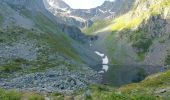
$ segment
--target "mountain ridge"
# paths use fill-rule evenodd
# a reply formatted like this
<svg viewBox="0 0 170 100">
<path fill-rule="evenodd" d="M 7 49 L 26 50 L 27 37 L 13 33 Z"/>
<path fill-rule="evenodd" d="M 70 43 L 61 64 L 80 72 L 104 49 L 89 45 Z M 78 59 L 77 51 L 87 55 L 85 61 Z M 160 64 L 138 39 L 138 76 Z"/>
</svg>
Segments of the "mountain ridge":
<svg viewBox="0 0 170 100">
<path fill-rule="evenodd" d="M 69 9 L 63 9 L 59 7 L 58 8 L 56 4 L 55 6 L 55 2 L 57 5 L 57 1 L 53 0 L 49 0 L 54 3 L 52 5 L 52 2 L 50 6 L 50 3 L 47 8 L 51 12 L 57 17 L 62 16 L 59 18 L 65 18 L 62 20 L 66 20 L 66 24 L 67 23 L 71 25 L 73 25 L 80 28 L 90 27 L 93 23 L 94 21 L 106 18 L 111 19 L 109 18 L 114 18 L 116 14 L 117 16 L 118 14 L 116 13 L 120 13 L 127 12 L 125 11 L 129 9 L 130 9 L 131 3 L 132 5 L 133 0 L 127 1 L 129 3 L 125 4 L 126 0 L 118 0 L 114 2 L 112 1 L 105 1 L 102 5 L 95 8 L 87 9 L 73 9 L 69 7 L 65 6 Z M 121 6 L 124 6 L 122 5 L 127 5 L 127 9 L 126 10 L 122 8 Z M 47 0 L 47 4 L 49 1 Z M 120 4 L 117 6 L 115 5 Z M 65 2 L 63 1 L 62 1 L 63 3 Z"/>
</svg>

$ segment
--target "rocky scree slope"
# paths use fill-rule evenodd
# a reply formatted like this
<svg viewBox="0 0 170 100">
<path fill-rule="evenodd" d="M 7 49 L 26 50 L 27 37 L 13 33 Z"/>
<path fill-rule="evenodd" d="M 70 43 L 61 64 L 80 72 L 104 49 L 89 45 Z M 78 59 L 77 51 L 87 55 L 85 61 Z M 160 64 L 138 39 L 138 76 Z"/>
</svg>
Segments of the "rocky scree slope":
<svg viewBox="0 0 170 100">
<path fill-rule="evenodd" d="M 88 89 L 84 89 L 73 94 L 67 95 L 59 93 L 53 92 L 55 93 L 49 93 L 44 96 L 44 94 L 32 93 L 29 95 L 31 93 L 27 92 L 23 92 L 9 91 L 0 90 L 0 96 L 4 98 L 14 98 L 18 100 L 21 100 L 27 98 L 46 99 L 57 100 L 61 100 L 66 99 L 71 100 L 69 99 L 80 100 L 105 100 L 103 99 L 110 100 L 152 100 L 167 100 L 170 98 L 169 96 L 170 90 L 169 83 L 169 79 L 170 71 L 165 71 L 167 72 L 159 73 L 155 74 L 148 77 L 146 79 L 139 83 L 131 84 L 123 86 L 119 88 L 115 88 L 109 87 L 105 85 L 91 85 Z"/>
<path fill-rule="evenodd" d="M 42 0 L 5 0 L 0 2 L 0 27 L 1 25 L 0 34 L 0 72 L 1 72 L 0 76 L 1 86 L 8 89 L 12 88 L 21 89 L 28 89 L 40 91 L 46 91 L 44 90 L 53 91 L 60 91 L 60 92 L 64 91 L 68 92 L 83 88 L 87 86 L 92 82 L 99 82 L 101 76 L 86 65 L 92 63 L 99 61 L 94 57 L 97 56 L 90 51 L 81 46 L 81 43 L 70 38 L 65 32 L 70 33 L 69 29 L 67 25 L 62 25 L 69 31 L 63 31 L 59 25 L 56 18 L 49 12 L 45 8 Z M 40 80 L 34 77 L 40 77 L 44 85 L 40 84 Z M 52 85 L 52 79 L 58 85 Z M 59 85 L 63 85 L 62 82 L 68 85 L 61 86 Z M 73 81 L 74 85 L 68 84 Z M 68 76 L 72 77 L 67 81 Z M 26 84 L 29 80 L 31 83 Z M 49 72 L 52 74 L 48 76 Z M 93 58 L 90 60 L 90 56 Z M 74 73 L 78 71 L 80 73 Z M 62 74 L 56 74 L 60 72 Z M 93 79 L 97 79 L 96 81 Z"/>
</svg>

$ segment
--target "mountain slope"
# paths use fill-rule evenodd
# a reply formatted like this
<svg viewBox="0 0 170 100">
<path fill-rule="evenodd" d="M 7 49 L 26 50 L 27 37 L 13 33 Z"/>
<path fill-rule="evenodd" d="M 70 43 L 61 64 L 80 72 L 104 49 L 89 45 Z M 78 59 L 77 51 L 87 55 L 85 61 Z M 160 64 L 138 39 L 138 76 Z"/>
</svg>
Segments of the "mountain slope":
<svg viewBox="0 0 170 100">
<path fill-rule="evenodd" d="M 101 76 L 100 74 L 90 68 L 89 65 L 94 64 L 98 64 L 98 57 L 89 50 L 85 48 L 89 46 L 84 45 L 79 37 L 76 33 L 82 32 L 75 27 L 69 26 L 65 24 L 46 10 L 41 0 L 4 0 L 4 2 L 0 2 L 0 74 L 0 87 L 7 89 L 18 89 L 25 92 L 21 92 L 0 90 L 0 99 L 17 99 L 15 100 L 24 99 L 57 99 L 93 100 L 153 100 L 169 100 L 170 89 L 169 80 L 170 73 L 169 69 L 170 61 L 170 29 L 169 31 L 170 23 L 170 0 L 136 0 L 136 1 L 133 7 L 130 11 L 114 20 L 104 20 L 105 24 L 99 27 L 97 26 L 104 21 L 102 21 L 89 31 L 95 33 L 90 33 L 90 35 L 96 35 L 95 39 L 91 38 L 92 49 L 94 49 L 103 52 L 109 59 L 109 70 Z M 114 86 L 119 86 L 125 84 L 129 84 L 129 85 L 113 88 L 107 86 L 95 85 L 96 83 L 100 83 L 102 79 L 103 83 Z M 45 92 L 45 94 L 29 93 L 24 90 L 41 92 Z M 146 78 L 145 77 L 156 72 L 160 72 Z M 89 84 L 95 84 L 89 87 Z M 107 24 L 109 27 L 104 28 Z M 64 7 L 68 5 L 62 4 Z M 132 83 L 134 82 L 140 82 L 138 83 Z"/>
<path fill-rule="evenodd" d="M 94 24 L 94 26 L 90 27 L 89 30 L 84 30 L 90 35 L 97 35 L 99 39 L 92 41 L 93 47 L 108 55 L 110 65 L 109 70 L 105 75 L 105 79 L 106 79 L 108 84 L 116 85 L 121 84 L 132 82 L 135 75 L 137 75 L 134 70 L 138 67 L 144 70 L 148 74 L 159 72 L 165 66 L 169 65 L 169 38 L 169 23 L 170 25 L 169 18 L 170 10 L 169 0 L 141 0 L 136 0 L 135 4 L 130 11 L 112 20 L 108 20 L 100 21 L 99 24 Z M 125 71 L 127 77 L 124 79 Z M 130 71 L 132 68 L 134 71 Z M 128 70 L 125 68 L 128 67 Z"/>
<path fill-rule="evenodd" d="M 115 19 L 115 20 L 106 22 L 108 26 L 105 28 L 103 24 L 103 30 L 98 30 L 98 26 L 97 25 L 90 29 L 91 30 L 85 31 L 91 34 L 98 34 L 98 32 L 100 37 L 100 33 L 104 35 L 106 39 L 103 39 L 103 44 L 108 44 L 108 45 L 107 50 L 113 49 L 117 49 L 113 46 L 109 45 L 109 43 L 115 42 L 114 41 L 116 38 L 117 42 L 121 41 L 125 41 L 126 45 L 130 45 L 134 48 L 132 52 L 137 53 L 138 57 L 139 55 L 139 60 L 145 60 L 145 56 L 147 56 L 148 55 L 144 53 L 150 52 L 147 57 L 150 57 L 149 55 L 153 56 L 151 55 L 157 54 L 155 53 L 160 51 L 157 51 L 151 51 L 155 48 L 159 45 L 162 39 L 165 40 L 163 44 L 167 45 L 168 48 L 168 39 L 164 38 L 167 37 L 169 33 L 169 0 L 154 1 L 150 1 L 144 0 L 146 1 L 136 1 L 132 10 L 131 10 L 127 13 Z M 153 65 L 163 64 L 164 63 L 159 61 L 163 60 L 165 59 L 160 58 L 155 62 L 158 62 L 154 64 L 153 60 L 147 61 L 152 63 L 143 62 L 146 64 Z M 164 52 L 168 49 L 164 49 L 160 52 Z M 110 31 L 114 31 L 110 34 L 109 33 Z M 112 50 L 108 52 L 111 52 L 108 54 L 111 54 Z M 153 58 L 149 58 L 145 61 L 151 59 Z M 154 48 L 154 45 L 158 45 L 155 47 Z M 150 54 L 150 53 L 154 53 L 155 54 Z M 152 47 L 153 49 L 149 48 Z M 116 43 L 114 43 L 114 44 L 118 44 Z"/>
<path fill-rule="evenodd" d="M 100 81 L 100 76 L 88 66 L 98 63 L 98 57 L 91 51 L 82 46 L 82 43 L 78 40 L 74 40 L 66 34 L 70 33 L 74 34 L 78 29 L 67 25 L 59 24 L 57 18 L 45 9 L 44 5 L 42 0 L 6 0 L 0 2 L 1 27 L 0 32 L 0 72 L 2 73 L 0 76 L 0 86 L 7 89 L 15 88 L 16 89 L 43 91 L 50 91 L 71 92 L 78 89 L 86 87 L 89 83 L 94 82 Z M 55 81 L 49 81 L 53 79 Z M 93 80 L 96 79 L 96 81 Z"/>
<path fill-rule="evenodd" d="M 163 38 L 167 36 L 168 36 L 169 32 L 169 28 L 168 30 L 169 24 L 169 10 L 170 6 L 169 4 L 169 0 L 160 0 L 159 2 L 157 1 L 136 1 L 134 8 L 128 13 L 123 16 L 118 18 L 115 20 L 115 24 L 111 27 L 114 31 L 127 30 L 125 31 L 120 33 L 119 35 L 124 37 L 129 40 L 132 44 L 132 46 L 136 51 L 139 55 L 139 56 L 143 55 L 144 56 L 148 56 L 145 63 L 148 64 L 155 64 L 155 65 L 159 64 L 163 64 L 165 63 L 161 61 L 164 61 L 165 57 L 166 54 L 165 54 L 168 49 L 169 48 L 165 48 L 162 50 L 158 51 L 154 51 L 156 50 L 156 48 L 160 47 L 160 44 L 165 45 L 167 45 L 168 39 Z M 162 39 L 163 39 L 165 43 L 162 43 L 158 42 Z M 158 55 L 155 59 L 154 54 L 157 52 Z M 148 51 L 149 53 L 145 55 Z M 159 53 L 163 53 L 163 55 L 161 54 Z M 153 49 L 152 50 L 152 51 L 149 50 Z M 158 46 L 153 46 L 156 45 Z M 152 60 L 153 58 L 153 62 Z"/>
</svg>

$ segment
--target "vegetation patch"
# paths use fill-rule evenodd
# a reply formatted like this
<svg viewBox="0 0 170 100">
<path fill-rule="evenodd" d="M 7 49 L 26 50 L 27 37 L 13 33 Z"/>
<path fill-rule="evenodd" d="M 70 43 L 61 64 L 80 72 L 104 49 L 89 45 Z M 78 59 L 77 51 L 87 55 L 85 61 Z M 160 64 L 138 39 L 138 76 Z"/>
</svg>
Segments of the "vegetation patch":
<svg viewBox="0 0 170 100">
<path fill-rule="evenodd" d="M 44 35 L 45 39 L 45 42 L 50 42 L 51 46 L 58 51 L 63 53 L 64 54 L 65 54 L 72 58 L 78 60 L 76 61 L 81 61 L 80 57 L 76 54 L 75 55 L 75 50 L 73 48 L 71 44 L 74 41 L 72 41 L 66 36 L 67 35 L 63 33 L 58 29 L 59 28 L 55 26 L 57 26 L 56 23 L 53 22 L 45 16 L 43 14 L 39 13 L 38 13 L 36 17 L 36 27 L 37 27 L 42 30 L 42 31 L 47 33 L 45 37 Z"/>
<path fill-rule="evenodd" d="M 93 33 L 111 24 L 112 22 L 112 20 L 98 20 L 96 21 L 95 21 L 91 27 L 86 28 L 82 30 L 86 35 L 93 35 Z"/>
<path fill-rule="evenodd" d="M 148 52 L 149 49 L 153 42 L 152 43 L 153 39 L 146 34 L 146 33 L 139 29 L 135 31 L 134 31 L 127 32 L 131 34 L 128 36 L 129 41 L 132 43 L 132 47 L 136 49 L 136 51 L 138 54 L 139 59 L 142 61 L 145 59 L 145 53 Z"/>
<path fill-rule="evenodd" d="M 115 88 L 115 90 L 109 87 L 105 86 L 100 86 L 92 85 L 94 86 L 90 86 L 92 87 L 83 94 L 85 95 L 79 95 L 75 98 L 84 99 L 85 97 L 85 100 L 160 100 L 158 99 L 154 96 L 147 94 L 139 94 L 125 93 L 121 93 L 120 91 L 118 92 Z"/>
<path fill-rule="evenodd" d="M 19 94 L 17 91 L 12 90 L 6 91 L 2 89 L 0 89 L 0 99 L 3 100 L 21 100 L 22 96 L 20 92 Z"/>
<path fill-rule="evenodd" d="M 138 11 L 140 10 L 144 10 L 142 9 L 137 9 L 138 6 L 146 6 L 144 5 L 146 1 L 147 2 L 148 2 L 147 0 L 143 0 L 141 1 L 140 2 L 136 7 L 135 6 L 133 10 L 122 16 L 115 19 L 114 22 L 113 27 L 112 25 L 112 30 L 117 31 L 119 31 L 125 29 L 134 29 L 138 28 L 138 27 L 141 23 L 146 21 L 152 16 L 161 14 L 165 9 L 161 9 L 164 8 L 166 8 L 170 6 L 170 1 L 168 0 L 159 0 L 158 2 L 152 1 L 156 3 L 150 5 L 147 9 L 148 10 L 142 11 Z M 138 13 L 139 12 L 141 13 Z"/>
<path fill-rule="evenodd" d="M 45 100 L 44 96 L 41 95 L 37 93 L 31 92 L 33 93 L 25 92 L 20 92 L 13 90 L 6 90 L 0 89 L 0 100 Z"/>
</svg>

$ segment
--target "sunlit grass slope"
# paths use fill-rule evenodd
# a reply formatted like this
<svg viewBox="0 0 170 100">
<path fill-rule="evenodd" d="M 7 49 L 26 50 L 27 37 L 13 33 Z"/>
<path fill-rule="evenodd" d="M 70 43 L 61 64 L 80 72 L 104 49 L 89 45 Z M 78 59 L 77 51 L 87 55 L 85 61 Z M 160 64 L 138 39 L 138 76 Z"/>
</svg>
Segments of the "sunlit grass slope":
<svg viewBox="0 0 170 100">
<path fill-rule="evenodd" d="M 112 30 L 117 31 L 119 31 L 125 29 L 136 29 L 143 21 L 147 21 L 151 16 L 156 15 L 162 14 L 164 12 L 166 13 L 168 9 L 165 8 L 170 7 L 170 0 L 151 0 L 149 5 L 148 6 L 147 8 L 146 5 L 148 4 L 145 4 L 149 1 L 145 0 L 140 0 L 137 2 L 136 3 L 134 7 L 131 11 L 124 15 L 119 17 L 114 20 L 114 23 L 112 27 Z"/>
</svg>

